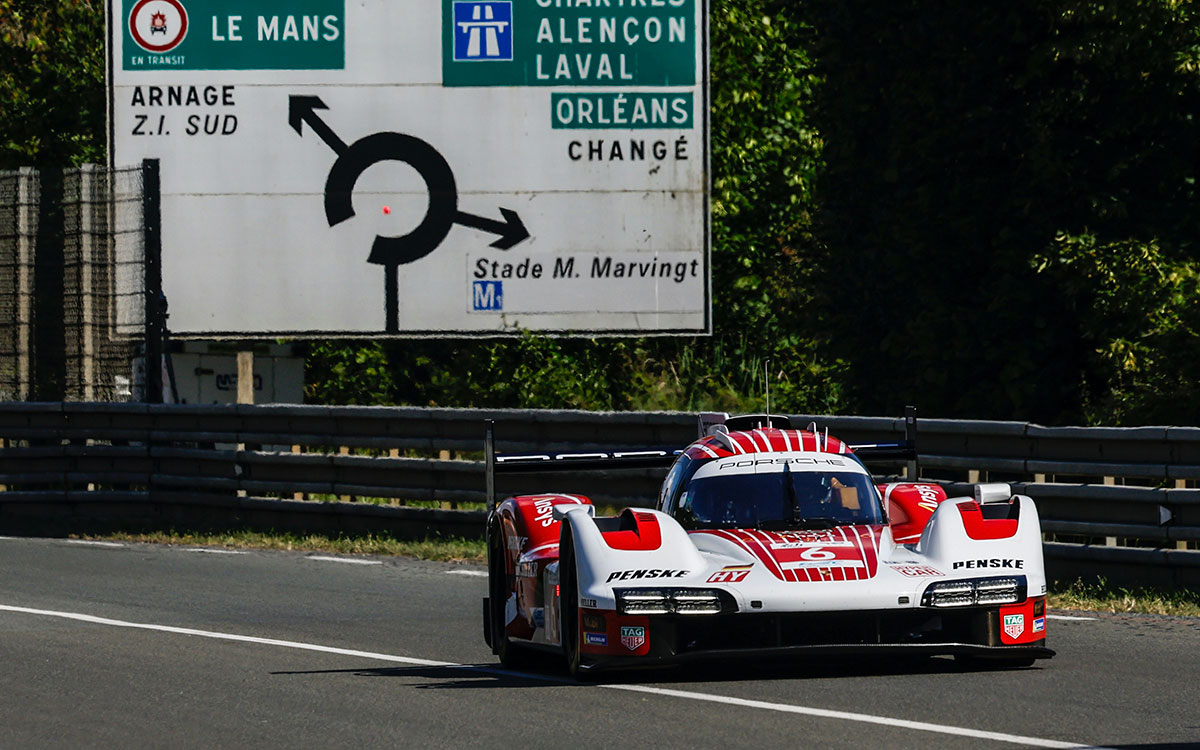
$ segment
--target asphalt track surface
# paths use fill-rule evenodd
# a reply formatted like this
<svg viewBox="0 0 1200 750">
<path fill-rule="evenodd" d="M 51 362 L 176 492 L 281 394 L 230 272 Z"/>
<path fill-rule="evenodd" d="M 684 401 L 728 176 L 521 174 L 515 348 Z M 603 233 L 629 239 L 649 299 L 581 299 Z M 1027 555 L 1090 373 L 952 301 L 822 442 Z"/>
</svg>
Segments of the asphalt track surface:
<svg viewBox="0 0 1200 750">
<path fill-rule="evenodd" d="M 502 671 L 481 640 L 480 601 L 486 587 L 481 568 L 392 558 L 331 558 L 314 554 L 253 551 L 236 555 L 151 545 L 98 545 L 61 540 L 0 538 L 0 748 L 53 747 L 657 747 L 987 748 L 1096 746 L 1142 748 L 1200 747 L 1200 619 L 1051 612 L 1049 638 L 1059 657 L 1031 668 L 997 672 L 962 672 L 947 658 L 895 663 L 840 659 L 626 674 L 602 685 L 575 683 L 551 662 L 525 674 Z"/>
</svg>

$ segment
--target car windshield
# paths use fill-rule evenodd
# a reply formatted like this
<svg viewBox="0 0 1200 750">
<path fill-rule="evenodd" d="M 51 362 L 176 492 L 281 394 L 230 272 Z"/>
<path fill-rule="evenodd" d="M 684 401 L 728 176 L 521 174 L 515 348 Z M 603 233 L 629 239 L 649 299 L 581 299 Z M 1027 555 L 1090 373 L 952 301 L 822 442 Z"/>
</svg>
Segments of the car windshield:
<svg viewBox="0 0 1200 750">
<path fill-rule="evenodd" d="M 738 527 L 757 528 L 819 528 L 847 524 L 875 524 L 883 521 L 870 477 L 860 472 L 793 471 L 784 463 L 782 468 L 766 472 L 705 475 L 700 471 L 680 497 L 676 513 L 681 523 L 690 528 Z"/>
</svg>

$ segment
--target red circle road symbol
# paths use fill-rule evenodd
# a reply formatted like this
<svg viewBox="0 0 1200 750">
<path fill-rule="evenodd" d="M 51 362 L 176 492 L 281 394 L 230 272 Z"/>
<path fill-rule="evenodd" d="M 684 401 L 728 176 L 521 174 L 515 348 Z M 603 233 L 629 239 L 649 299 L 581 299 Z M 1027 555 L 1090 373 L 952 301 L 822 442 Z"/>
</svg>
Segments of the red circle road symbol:
<svg viewBox="0 0 1200 750">
<path fill-rule="evenodd" d="M 136 43 L 148 52 L 161 53 L 169 51 L 179 45 L 184 39 L 187 33 L 188 19 L 186 11 L 179 0 L 139 0 L 133 7 L 129 16 L 129 30 Z"/>
</svg>

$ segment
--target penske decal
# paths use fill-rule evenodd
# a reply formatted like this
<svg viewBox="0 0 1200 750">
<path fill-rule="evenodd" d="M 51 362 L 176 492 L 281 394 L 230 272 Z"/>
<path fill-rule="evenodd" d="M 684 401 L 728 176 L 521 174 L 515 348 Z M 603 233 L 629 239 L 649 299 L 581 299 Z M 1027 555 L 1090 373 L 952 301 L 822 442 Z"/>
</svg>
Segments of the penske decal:
<svg viewBox="0 0 1200 750">
<path fill-rule="evenodd" d="M 653 579 L 668 578 L 683 578 L 689 574 L 690 570 L 664 569 L 631 569 L 633 570 L 613 571 L 608 575 L 606 582 L 617 580 Z"/>
<path fill-rule="evenodd" d="M 988 559 L 979 559 L 960 561 L 956 561 L 952 563 L 952 570 L 965 569 L 1001 568 L 1010 569 L 1023 569 L 1024 561 L 1019 559 L 1006 559 L 990 558 Z"/>
</svg>

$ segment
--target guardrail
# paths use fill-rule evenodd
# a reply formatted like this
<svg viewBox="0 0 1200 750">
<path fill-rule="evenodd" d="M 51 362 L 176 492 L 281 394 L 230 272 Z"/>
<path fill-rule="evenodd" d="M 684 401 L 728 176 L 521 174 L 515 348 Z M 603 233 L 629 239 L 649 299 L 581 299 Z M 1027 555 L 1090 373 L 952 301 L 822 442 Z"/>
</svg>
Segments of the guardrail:
<svg viewBox="0 0 1200 750">
<path fill-rule="evenodd" d="M 407 538 L 435 532 L 472 536 L 482 533 L 482 513 L 459 505 L 485 501 L 482 448 L 483 420 L 495 419 L 498 450 L 512 453 L 682 447 L 696 436 L 696 416 L 682 413 L 608 413 L 561 411 L 289 406 L 213 406 L 77 403 L 0 403 L 0 529 L 49 520 L 192 526 L 239 524 L 293 530 L 387 531 Z M 1026 423 L 923 419 L 918 423 L 922 477 L 944 482 L 1005 481 L 1037 500 L 1047 538 L 1047 565 L 1057 577 L 1103 575 L 1117 583 L 1200 587 L 1200 490 L 1191 487 L 1200 477 L 1200 429 L 1187 427 L 1049 428 Z M 564 490 L 584 491 L 600 504 L 652 504 L 662 472 L 649 471 L 592 473 L 585 478 L 556 476 L 549 482 Z M 904 419 L 799 415 L 792 418 L 797 427 L 814 421 L 848 442 L 903 439 Z M 513 475 L 497 477 L 499 493 L 550 490 L 546 478 Z M 389 504 L 312 501 L 382 498 Z"/>
</svg>

